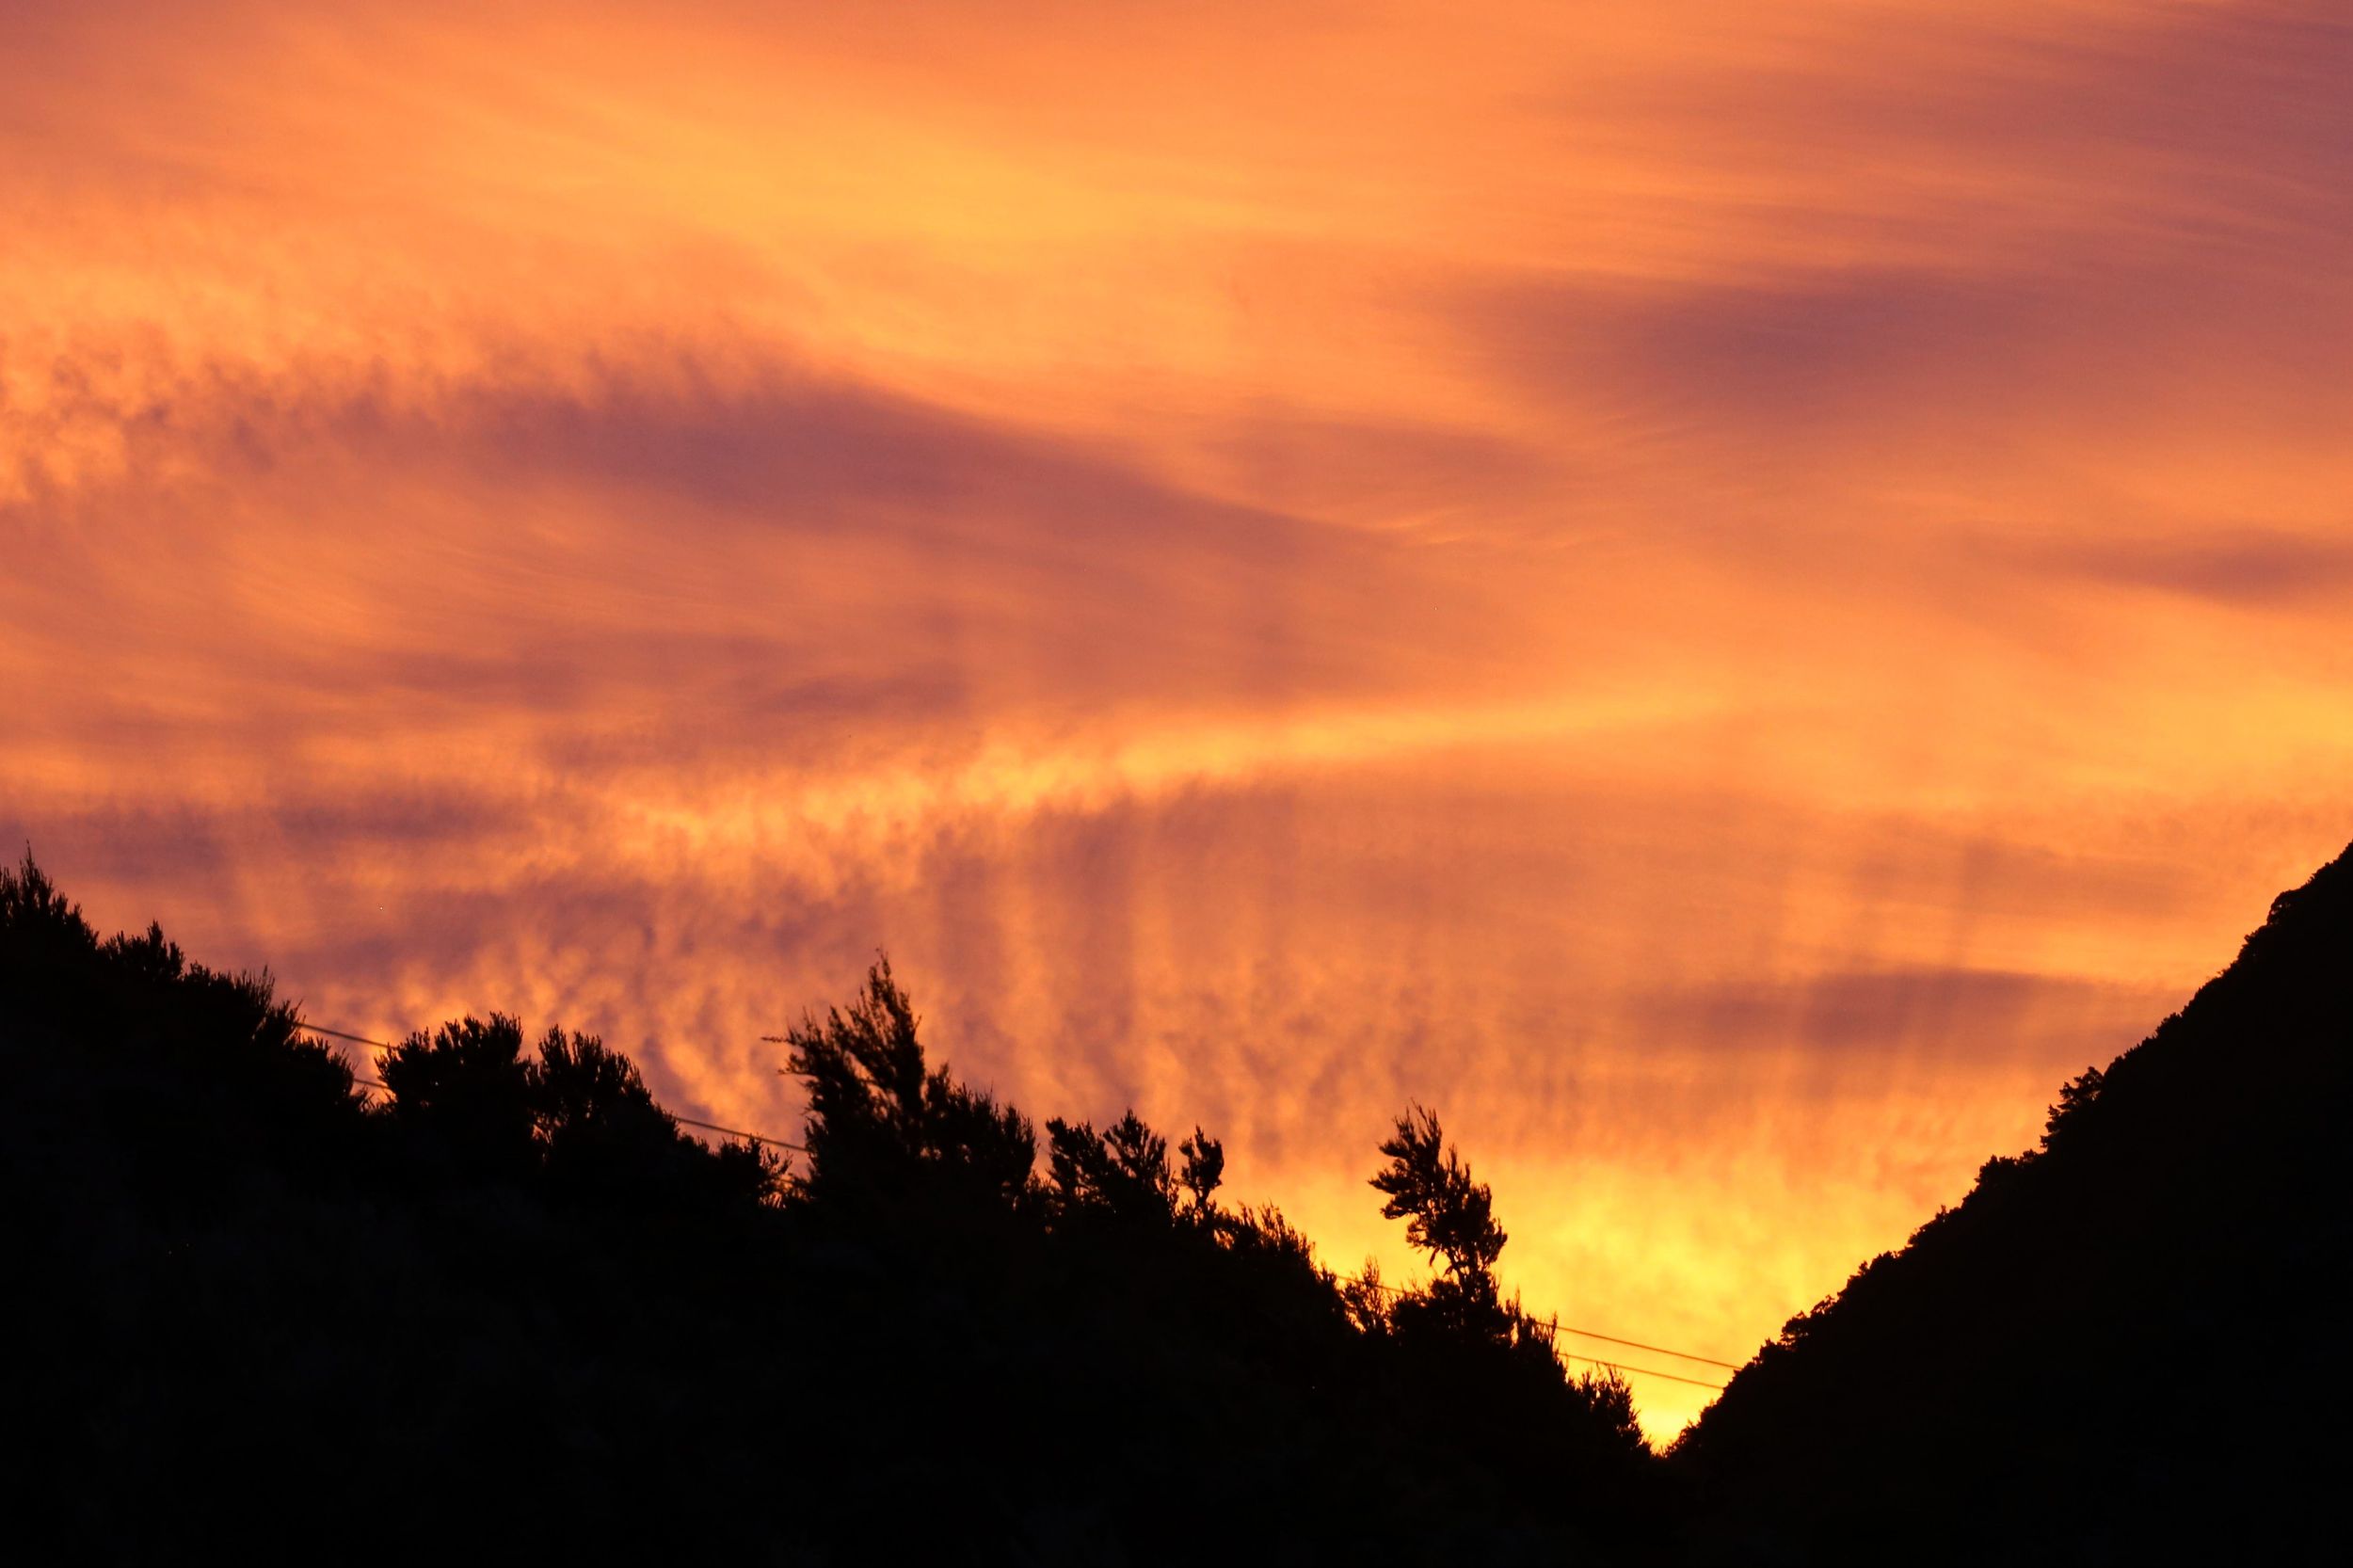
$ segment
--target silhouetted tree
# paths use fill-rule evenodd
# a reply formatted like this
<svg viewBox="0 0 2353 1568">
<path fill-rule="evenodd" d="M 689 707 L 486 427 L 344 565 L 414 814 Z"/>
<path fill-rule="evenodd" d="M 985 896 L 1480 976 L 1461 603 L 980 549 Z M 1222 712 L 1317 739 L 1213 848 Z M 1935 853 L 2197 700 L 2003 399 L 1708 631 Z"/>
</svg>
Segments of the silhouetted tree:
<svg viewBox="0 0 2353 1568">
<path fill-rule="evenodd" d="M 1384 1217 L 1406 1219 L 1408 1243 L 1425 1252 L 1445 1270 L 1426 1291 L 1426 1302 L 1441 1320 L 1459 1332 L 1501 1340 L 1512 1336 L 1513 1315 L 1502 1305 L 1494 1268 L 1508 1238 L 1494 1217 L 1490 1188 L 1475 1180 L 1454 1148 L 1446 1144 L 1436 1113 L 1417 1105 L 1396 1120 L 1394 1133 L 1379 1146 L 1391 1161 L 1369 1183 L 1385 1195 Z"/>
<path fill-rule="evenodd" d="M 494 1013 L 487 1022 L 471 1016 L 441 1026 L 430 1034 L 419 1031 L 392 1046 L 378 1068 L 391 1093 L 395 1120 L 418 1132 L 470 1176 L 522 1176 L 536 1164 L 537 1122 L 531 1071 L 521 1057 L 523 1029 L 516 1017 Z"/>
<path fill-rule="evenodd" d="M 2099 1098 L 2105 1080 L 2102 1071 L 2094 1065 L 2088 1066 L 2082 1074 L 2060 1087 L 2058 1104 L 2049 1108 L 2045 1129 L 2040 1142 L 2046 1152 L 2069 1124 L 2080 1125 L 2080 1120 Z"/>
<path fill-rule="evenodd" d="M 1166 1139 L 1152 1131 L 1130 1109 L 1120 1121 L 1100 1135 L 1085 1121 L 1073 1125 L 1055 1118 L 1048 1123 L 1049 1184 L 1058 1208 L 1066 1215 L 1095 1209 L 1127 1220 L 1166 1223 L 1175 1217 L 1178 1181 L 1169 1166 Z"/>
<path fill-rule="evenodd" d="M 1407 1241 L 1444 1263 L 1449 1273 L 1465 1281 L 1485 1281 L 1492 1291 L 1493 1267 L 1508 1239 L 1494 1218 L 1490 1188 L 1475 1181 L 1454 1149 L 1445 1144 L 1436 1113 L 1416 1105 L 1395 1122 L 1395 1132 L 1379 1146 L 1391 1163 L 1371 1178 L 1370 1185 L 1385 1195 L 1384 1217 L 1408 1219 Z"/>
<path fill-rule="evenodd" d="M 541 1139 L 552 1144 L 568 1137 L 604 1130 L 643 1137 L 658 1130 L 664 1137 L 676 1131 L 676 1124 L 656 1105 L 636 1066 L 626 1055 L 607 1048 L 599 1038 L 551 1027 L 540 1042 L 537 1060 L 527 1071 L 528 1090 L 535 1125 Z"/>
<path fill-rule="evenodd" d="M 763 1156 L 758 1146 L 735 1141 L 710 1149 L 680 1130 L 675 1120 L 656 1103 L 632 1061 L 595 1037 L 551 1027 L 541 1040 L 537 1060 L 527 1067 L 527 1087 L 547 1180 L 576 1197 L 645 1206 L 722 1202 L 730 1196 L 754 1203 L 774 1201 L 782 1161 Z"/>
<path fill-rule="evenodd" d="M 1533 1486 L 1538 1476 L 1550 1476 L 1561 1498 L 1584 1509 L 1634 1481 L 1649 1455 L 1625 1379 L 1609 1368 L 1570 1378 L 1559 1354 L 1553 1331 L 1502 1295 L 1495 1269 L 1508 1237 L 1494 1214 L 1492 1193 L 1449 1144 L 1434 1112 L 1414 1105 L 1380 1146 L 1389 1162 L 1370 1181 L 1385 1195 L 1384 1216 L 1407 1219 L 1409 1242 L 1428 1254 L 1440 1272 L 1423 1288 L 1391 1293 L 1371 1267 L 1347 1301 L 1352 1318 L 1369 1337 L 1391 1347 L 1413 1384 L 1444 1388 L 1459 1441 L 1515 1485 Z"/>
<path fill-rule="evenodd" d="M 1036 1140 L 1030 1122 L 1016 1111 L 953 1080 L 946 1065 L 929 1069 L 918 1036 L 919 1021 L 885 957 L 871 968 L 863 994 L 846 1010 L 832 1008 L 822 1021 L 809 1015 L 782 1039 L 791 1050 L 784 1071 L 804 1080 L 808 1096 L 808 1172 L 804 1186 L 812 1196 L 900 1196 L 928 1181 L 993 1196 L 1008 1206 L 1019 1206 L 1032 1194 Z"/>
<path fill-rule="evenodd" d="M 1222 1184 L 1225 1161 L 1222 1142 L 1209 1137 L 1197 1125 L 1192 1137 L 1180 1143 L 1179 1153 L 1183 1161 L 1178 1179 L 1186 1193 L 1186 1214 L 1197 1223 L 1210 1221 L 1218 1211 L 1213 1195 Z"/>
</svg>

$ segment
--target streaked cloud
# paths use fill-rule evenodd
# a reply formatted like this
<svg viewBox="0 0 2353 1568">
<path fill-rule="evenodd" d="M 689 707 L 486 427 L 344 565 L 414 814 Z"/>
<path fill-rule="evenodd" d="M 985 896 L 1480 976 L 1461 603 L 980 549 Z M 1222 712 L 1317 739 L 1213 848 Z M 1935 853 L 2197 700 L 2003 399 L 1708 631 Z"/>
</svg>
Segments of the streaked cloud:
<svg viewBox="0 0 2353 1568">
<path fill-rule="evenodd" d="M 1401 1253 L 1361 1184 L 1385 1115 L 1425 1097 L 1499 1185 L 1513 1279 L 1577 1322 L 1735 1357 L 2038 1128 L 2054 1082 L 2137 1038 L 2345 837 L 2353 712 L 2343 655 L 2353 388 L 2353 25 L 2319 3 L 2055 3 L 1416 7 L 673 7 L 149 5 L 108 0 L 0 18 L 0 836 L 27 840 L 104 922 L 165 921 L 207 958 L 271 966 L 323 1021 L 381 1031 L 497 1005 L 605 1032 L 690 1109 L 773 1126 L 798 1109 L 759 1039 L 890 948 L 952 1059 L 1036 1110 L 1224 1128 L 1245 1195 L 1280 1197 L 1340 1258 Z M 1672 1431 L 1692 1392 L 1655 1385 L 1648 1417 Z"/>
</svg>

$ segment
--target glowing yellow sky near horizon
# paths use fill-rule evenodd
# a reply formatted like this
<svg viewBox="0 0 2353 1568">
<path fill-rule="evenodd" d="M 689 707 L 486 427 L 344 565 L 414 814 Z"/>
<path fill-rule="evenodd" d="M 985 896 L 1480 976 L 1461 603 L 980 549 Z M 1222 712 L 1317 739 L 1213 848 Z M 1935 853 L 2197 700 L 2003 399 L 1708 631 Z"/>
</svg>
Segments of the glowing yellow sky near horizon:
<svg viewBox="0 0 2353 1568">
<path fill-rule="evenodd" d="M 604 1032 L 688 1114 L 789 1128 L 798 1107 L 758 1036 L 847 990 L 886 945 L 956 1067 L 1031 1110 L 1222 1131 L 1238 1198 L 1278 1200 L 1340 1266 L 1412 1267 L 1363 1183 L 1387 1116 L 1427 1099 L 1497 1190 L 1509 1281 L 1568 1322 L 1735 1359 L 2034 1134 L 2057 1080 L 2138 1039 L 2353 828 L 2353 32 L 2319 3 L 1800 4 L 1121 5 L 172 7 L 104 1 L 0 17 L 0 825 L 106 924 L 165 923 L 200 957 L 272 967 L 317 1020 L 370 1032 L 498 1006 Z M 1638 1379 L 1646 1423 L 1671 1435 L 1701 1391 Z"/>
</svg>

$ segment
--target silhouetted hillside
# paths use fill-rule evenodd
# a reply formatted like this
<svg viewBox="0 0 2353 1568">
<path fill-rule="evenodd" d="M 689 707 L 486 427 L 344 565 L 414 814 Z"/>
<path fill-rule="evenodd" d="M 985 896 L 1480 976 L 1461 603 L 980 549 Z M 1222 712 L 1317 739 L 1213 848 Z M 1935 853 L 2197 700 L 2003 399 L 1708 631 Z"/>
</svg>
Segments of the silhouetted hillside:
<svg viewBox="0 0 2353 1568">
<path fill-rule="evenodd" d="M 1976 1191 L 1768 1346 L 1660 1468 L 1639 1439 L 1623 1382 L 1573 1378 L 1495 1274 L 1506 1240 L 1487 1194 L 1426 1111 L 1399 1118 L 1370 1183 L 1436 1276 L 1404 1295 L 1334 1278 L 1275 1209 L 1222 1203 L 1223 1148 L 1200 1128 L 1174 1143 L 1141 1121 L 1033 1123 L 927 1060 L 908 1000 L 881 964 L 851 1004 L 792 1028 L 782 1048 L 812 1107 L 799 1162 L 686 1136 L 621 1055 L 584 1036 L 469 1017 L 399 1044 L 372 1099 L 260 978 L 221 976 L 189 961 L 157 931 L 102 940 L 31 863 L 0 878 L 0 1243 L 10 1265 L 9 1517 L 27 1545 L 103 1558 L 729 1555 L 756 1561 L 1568 1561 L 1600 1560 L 2144 1560 L 2332 1554 L 2348 1361 L 2337 1330 L 2348 1246 L 2344 1131 L 2353 1026 L 2353 856 L 2281 899 L 2235 964 L 2141 1046 L 2065 1087 L 2040 1151 L 1987 1162 Z"/>
<path fill-rule="evenodd" d="M 2274 904 L 2235 962 L 2139 1046 L 2063 1088 L 2040 1150 L 1989 1160 L 1965 1202 L 1926 1223 L 1901 1252 L 1867 1262 L 1836 1297 L 1791 1321 L 1675 1448 L 1674 1466 L 1716 1495 L 1701 1555 L 1718 1558 L 2188 1560 L 2338 1556 L 2347 1448 L 2342 1426 L 2348 1387 L 2345 1288 L 2353 1253 L 2347 1167 L 2353 1035 L 2353 851 Z"/>
<path fill-rule="evenodd" d="M 464 1019 L 400 1043 L 381 1068 L 390 1096 L 372 1101 L 261 978 L 221 976 L 189 961 L 158 932 L 102 940 L 31 863 L 0 878 L 0 1224 L 17 1324 L 8 1412 L 11 1540 L 40 1555 L 173 1560 L 671 1556 L 717 1550 L 755 1561 L 1586 1560 L 1654 1537 L 1657 1476 L 1620 1381 L 1572 1377 L 1492 1272 L 1504 1240 L 1486 1197 L 1426 1112 L 1401 1119 L 1376 1185 L 1441 1272 L 1432 1288 L 1398 1297 L 1336 1281 L 1276 1210 L 1222 1205 L 1223 1149 L 1199 1128 L 1175 1147 L 1131 1114 L 1100 1133 L 1086 1123 L 1033 1124 L 926 1061 L 907 1000 L 880 965 L 855 1003 L 792 1031 L 789 1067 L 810 1091 L 807 1163 L 792 1169 L 744 1144 L 709 1148 L 680 1131 L 619 1052 L 552 1029 L 533 1048 L 514 1018 Z"/>
</svg>

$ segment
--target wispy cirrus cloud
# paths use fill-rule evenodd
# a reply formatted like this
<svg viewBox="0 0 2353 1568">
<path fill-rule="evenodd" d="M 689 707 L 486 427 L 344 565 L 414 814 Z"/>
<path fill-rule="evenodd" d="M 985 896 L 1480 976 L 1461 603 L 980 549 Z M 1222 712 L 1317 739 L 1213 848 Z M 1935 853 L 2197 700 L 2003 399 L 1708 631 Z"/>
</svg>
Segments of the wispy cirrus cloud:
<svg viewBox="0 0 2353 1568">
<path fill-rule="evenodd" d="M 1672 4 L 1663 8 L 986 6 L 947 0 L 869 18 L 818 7 L 165 6 L 103 0 L 0 19 L 0 818 L 108 921 L 163 918 L 207 958 L 274 966 L 322 1019 L 376 1032 L 498 1005 L 606 1032 L 688 1108 L 773 1125 L 798 1112 L 758 1039 L 889 946 L 953 1059 L 1036 1110 L 1223 1128 L 1247 1196 L 1277 1195 L 1341 1256 L 1385 1248 L 1358 1168 L 1400 1103 L 1431 1098 L 1499 1185 L 1529 1300 L 1734 1355 L 2037 1128 L 2053 1080 L 2130 1040 L 2345 834 L 2344 610 L 2353 28 L 2323 4 Z M 1662 1431 L 1689 1408 L 1664 1384 L 1644 1394 Z"/>
</svg>

